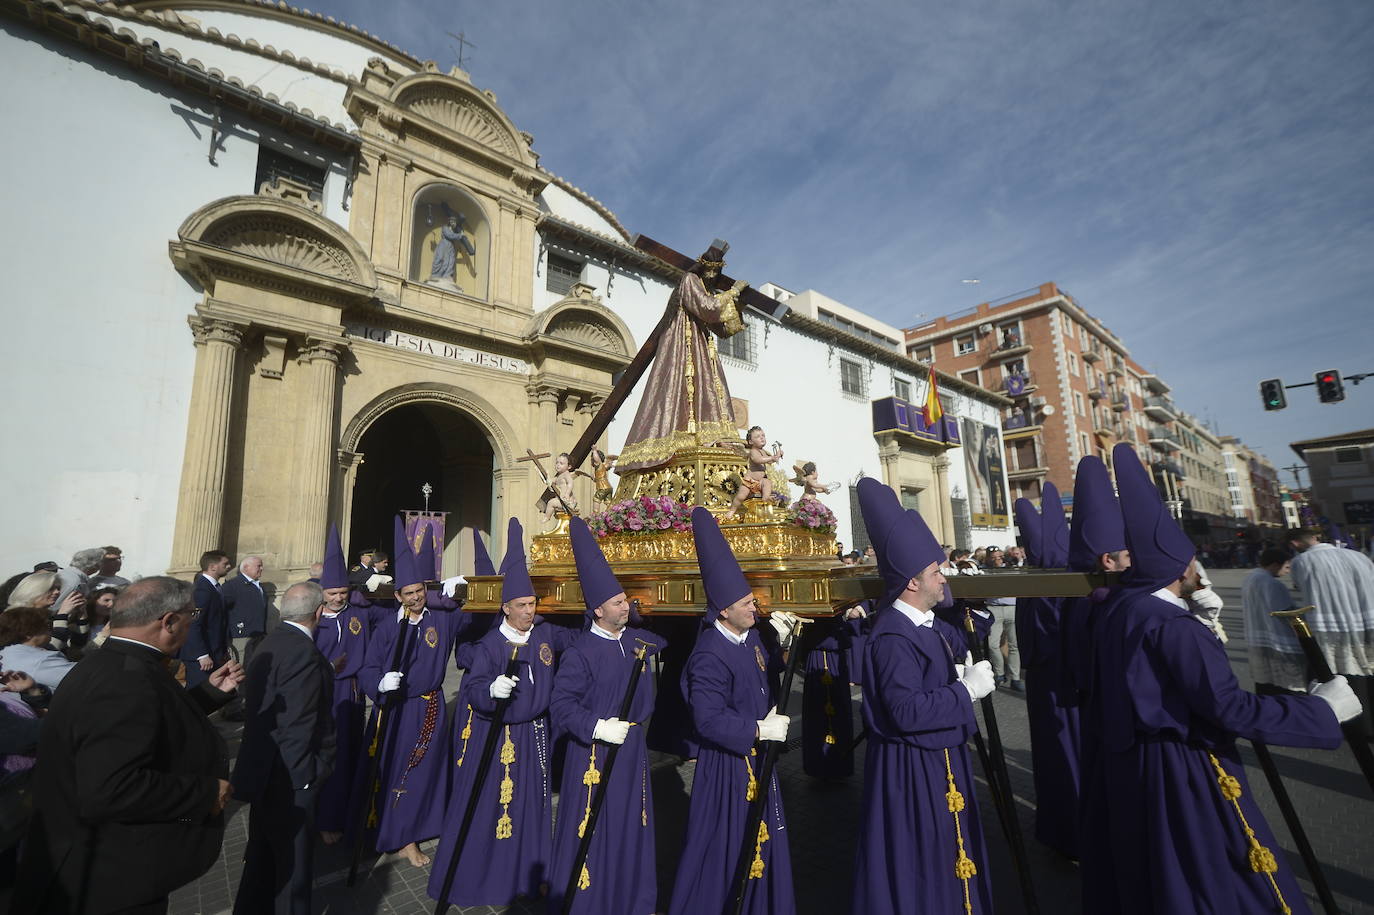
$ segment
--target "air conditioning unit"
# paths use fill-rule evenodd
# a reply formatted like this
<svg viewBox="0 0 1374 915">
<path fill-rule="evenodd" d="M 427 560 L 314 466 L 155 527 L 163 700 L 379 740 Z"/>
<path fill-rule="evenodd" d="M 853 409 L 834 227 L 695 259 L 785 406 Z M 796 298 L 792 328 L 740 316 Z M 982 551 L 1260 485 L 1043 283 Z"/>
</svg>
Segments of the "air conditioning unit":
<svg viewBox="0 0 1374 915">
<path fill-rule="evenodd" d="M 1047 402 L 1045 397 L 1041 396 L 1035 396 L 1030 399 L 1031 406 L 1036 407 L 1041 407 L 1045 406 Z"/>
<path fill-rule="evenodd" d="M 989 323 L 979 324 L 977 329 L 978 333 L 984 335 L 992 333 L 993 329 L 993 325 Z"/>
</svg>

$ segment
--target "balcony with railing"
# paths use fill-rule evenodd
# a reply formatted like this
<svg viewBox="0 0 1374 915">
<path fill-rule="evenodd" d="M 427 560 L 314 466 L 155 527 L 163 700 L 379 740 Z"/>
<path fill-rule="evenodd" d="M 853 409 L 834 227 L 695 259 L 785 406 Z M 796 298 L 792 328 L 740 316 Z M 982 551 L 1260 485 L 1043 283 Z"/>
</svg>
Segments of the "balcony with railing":
<svg viewBox="0 0 1374 915">
<path fill-rule="evenodd" d="M 1170 393 L 1171 389 L 1164 381 L 1154 374 L 1143 375 L 1142 381 L 1147 390 L 1154 394 L 1163 395 Z"/>
<path fill-rule="evenodd" d="M 1164 451 L 1177 451 L 1181 450 L 1180 440 L 1175 434 L 1160 426 L 1152 426 L 1149 430 L 1149 441 L 1151 445 Z"/>
<path fill-rule="evenodd" d="M 1042 431 L 1042 422 L 1032 410 L 1017 410 L 1002 421 L 1003 437 L 1004 441 L 1013 441 L 1033 437 Z"/>
<path fill-rule="evenodd" d="M 1002 330 L 1000 334 L 1001 340 L 994 354 L 995 358 L 1008 358 L 1030 352 L 1033 347 L 1025 341 L 1020 331 L 1012 330 Z"/>
<path fill-rule="evenodd" d="M 1090 386 L 1088 393 L 1090 399 L 1097 401 L 1107 396 L 1106 386 L 1099 381 L 1096 385 Z"/>
<path fill-rule="evenodd" d="M 1129 399 L 1126 394 L 1117 392 L 1111 395 L 1111 409 L 1119 413 L 1124 412 L 1129 409 Z"/>
<path fill-rule="evenodd" d="M 1096 345 L 1092 345 L 1081 353 L 1081 358 L 1088 363 L 1095 363 L 1104 358 L 1104 354 L 1102 348 Z"/>
<path fill-rule="evenodd" d="M 1038 389 L 1031 372 L 1019 372 L 1005 375 L 1001 383 L 1001 390 L 1009 397 L 1014 398 L 1026 395 Z"/>
<path fill-rule="evenodd" d="M 1150 396 L 1145 398 L 1145 413 L 1152 419 L 1162 422 L 1170 422 L 1177 419 L 1178 413 L 1177 409 L 1169 398 L 1158 396 Z"/>
</svg>

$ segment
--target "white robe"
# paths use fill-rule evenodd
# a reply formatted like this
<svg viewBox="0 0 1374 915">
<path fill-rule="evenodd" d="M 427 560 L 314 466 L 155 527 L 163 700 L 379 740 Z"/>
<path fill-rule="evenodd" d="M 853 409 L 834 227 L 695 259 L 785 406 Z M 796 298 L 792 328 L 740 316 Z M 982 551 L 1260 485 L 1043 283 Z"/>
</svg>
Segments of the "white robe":
<svg viewBox="0 0 1374 915">
<path fill-rule="evenodd" d="M 1374 562 L 1358 551 L 1339 548 L 1327 543 L 1318 543 L 1292 560 L 1292 577 L 1305 602 L 1316 607 L 1305 617 L 1335 674 L 1374 676 Z"/>
</svg>

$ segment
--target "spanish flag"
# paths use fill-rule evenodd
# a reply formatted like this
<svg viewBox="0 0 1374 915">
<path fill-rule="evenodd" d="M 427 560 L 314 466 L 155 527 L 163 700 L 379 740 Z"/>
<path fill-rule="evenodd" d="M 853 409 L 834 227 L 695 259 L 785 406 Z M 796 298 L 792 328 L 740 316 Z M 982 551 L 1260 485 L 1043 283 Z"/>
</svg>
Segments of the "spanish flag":
<svg viewBox="0 0 1374 915">
<path fill-rule="evenodd" d="M 938 396 L 937 381 L 933 366 L 929 370 L 929 381 L 924 404 L 922 410 L 923 418 L 927 427 L 933 427 L 943 419 L 943 411 Z"/>
</svg>

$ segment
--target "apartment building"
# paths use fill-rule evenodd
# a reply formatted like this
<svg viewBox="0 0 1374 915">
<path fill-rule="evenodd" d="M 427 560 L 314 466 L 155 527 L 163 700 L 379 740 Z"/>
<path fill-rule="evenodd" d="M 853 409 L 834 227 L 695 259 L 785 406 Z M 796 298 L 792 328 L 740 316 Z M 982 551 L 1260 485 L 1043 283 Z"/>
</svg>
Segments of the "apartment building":
<svg viewBox="0 0 1374 915">
<path fill-rule="evenodd" d="M 1280 495 L 1278 472 L 1267 458 L 1247 446 L 1235 436 L 1223 435 L 1220 440 L 1232 516 L 1267 532 L 1286 526 L 1286 518 Z M 1296 508 L 1292 517 L 1296 522 Z"/>
<path fill-rule="evenodd" d="M 1374 534 L 1374 428 L 1291 443 L 1291 447 L 1307 466 L 1310 480 L 1310 496 L 1315 505 L 1317 521 L 1338 525 L 1363 547 Z"/>
</svg>

